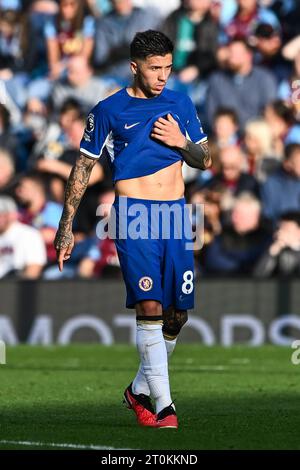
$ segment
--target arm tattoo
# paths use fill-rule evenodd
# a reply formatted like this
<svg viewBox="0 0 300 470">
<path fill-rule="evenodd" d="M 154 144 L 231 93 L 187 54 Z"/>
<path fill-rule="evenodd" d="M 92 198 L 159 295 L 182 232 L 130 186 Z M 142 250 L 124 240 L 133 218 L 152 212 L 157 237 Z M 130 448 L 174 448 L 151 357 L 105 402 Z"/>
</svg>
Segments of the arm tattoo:
<svg viewBox="0 0 300 470">
<path fill-rule="evenodd" d="M 187 139 L 186 140 L 185 147 L 180 149 L 180 153 L 181 153 L 185 161 L 189 166 L 203 170 L 207 169 L 211 166 L 212 162 L 209 149 L 208 141 L 206 139 L 203 143 L 196 144 Z"/>
<path fill-rule="evenodd" d="M 95 159 L 91 159 L 81 154 L 80 155 L 72 169 L 66 186 L 64 207 L 55 241 L 55 245 L 56 249 L 63 248 L 69 245 L 72 238 L 72 223 L 82 197 L 88 185 L 89 178 L 92 170 L 97 160 Z"/>
<path fill-rule="evenodd" d="M 207 140 L 202 143 L 200 143 L 200 146 L 202 150 L 203 154 L 203 163 L 204 169 L 210 168 L 212 164 L 212 161 L 209 148 L 208 142 Z"/>
</svg>

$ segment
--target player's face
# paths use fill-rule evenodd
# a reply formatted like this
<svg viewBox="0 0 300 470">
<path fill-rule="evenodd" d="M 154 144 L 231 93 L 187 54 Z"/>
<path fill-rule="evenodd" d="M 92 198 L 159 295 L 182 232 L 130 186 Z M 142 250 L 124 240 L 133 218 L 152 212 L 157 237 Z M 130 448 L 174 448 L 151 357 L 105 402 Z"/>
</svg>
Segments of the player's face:
<svg viewBox="0 0 300 470">
<path fill-rule="evenodd" d="M 144 61 L 140 60 L 131 63 L 131 67 L 136 79 L 136 85 L 144 92 L 145 96 L 156 96 L 160 94 L 163 90 L 166 85 L 168 79 L 170 75 L 172 68 L 172 55 L 173 54 L 169 53 L 164 56 L 153 56 L 147 57 Z"/>
</svg>

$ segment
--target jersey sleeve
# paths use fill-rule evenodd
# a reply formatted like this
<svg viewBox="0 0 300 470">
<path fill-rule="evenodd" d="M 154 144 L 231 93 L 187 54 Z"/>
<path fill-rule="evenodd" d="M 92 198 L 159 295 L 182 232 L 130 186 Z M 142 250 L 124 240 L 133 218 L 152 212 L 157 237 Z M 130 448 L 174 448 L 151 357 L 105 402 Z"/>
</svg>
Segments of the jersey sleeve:
<svg viewBox="0 0 300 470">
<path fill-rule="evenodd" d="M 80 152 L 85 155 L 89 157 L 98 159 L 101 155 L 102 151 L 108 140 L 111 129 L 109 117 L 107 112 L 102 106 L 100 101 L 90 112 L 87 117 L 85 131 L 80 143 Z"/>
<path fill-rule="evenodd" d="M 185 117 L 185 122 L 186 138 L 190 140 L 195 143 L 199 143 L 204 142 L 207 138 L 207 134 L 203 130 L 201 122 L 199 118 L 195 107 L 191 99 L 188 96 L 185 105 L 186 112 Z"/>
</svg>

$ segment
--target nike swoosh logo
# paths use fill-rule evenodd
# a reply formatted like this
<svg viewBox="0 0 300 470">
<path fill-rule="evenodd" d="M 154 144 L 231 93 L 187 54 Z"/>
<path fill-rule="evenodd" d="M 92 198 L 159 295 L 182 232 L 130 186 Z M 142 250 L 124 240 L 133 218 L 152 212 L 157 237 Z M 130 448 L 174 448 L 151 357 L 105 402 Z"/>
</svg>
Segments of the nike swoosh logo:
<svg viewBox="0 0 300 470">
<path fill-rule="evenodd" d="M 129 125 L 126 123 L 124 127 L 125 129 L 129 129 L 139 124 L 140 124 L 140 122 L 136 122 L 138 123 L 135 123 L 131 125 Z"/>
</svg>

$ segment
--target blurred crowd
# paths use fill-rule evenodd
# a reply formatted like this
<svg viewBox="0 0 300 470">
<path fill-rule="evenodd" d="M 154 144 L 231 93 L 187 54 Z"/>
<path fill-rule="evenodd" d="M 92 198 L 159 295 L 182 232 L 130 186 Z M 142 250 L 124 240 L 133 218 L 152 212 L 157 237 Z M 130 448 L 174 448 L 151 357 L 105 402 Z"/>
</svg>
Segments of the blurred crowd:
<svg viewBox="0 0 300 470">
<path fill-rule="evenodd" d="M 204 206 L 202 247 L 195 250 L 196 276 L 244 275 L 262 278 L 277 275 L 298 275 L 300 271 L 300 2 L 296 0 L 160 0 L 0 0 L 0 278 L 12 276 L 34 279 L 121 277 L 117 254 L 112 239 L 100 240 L 96 235 L 98 204 L 105 204 L 108 212 L 114 198 L 108 159 L 105 151 L 94 168 L 89 184 L 74 223 L 76 246 L 62 274 L 56 268 L 53 241 L 62 210 L 65 184 L 78 154 L 79 144 L 84 131 L 87 112 L 99 101 L 130 82 L 129 45 L 137 31 L 155 28 L 166 33 L 175 42 L 173 73 L 168 84 L 170 88 L 189 94 L 196 106 L 204 128 L 208 132 L 214 167 L 204 173 L 183 165 L 187 202 Z"/>
</svg>

